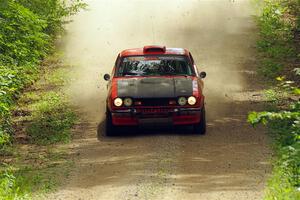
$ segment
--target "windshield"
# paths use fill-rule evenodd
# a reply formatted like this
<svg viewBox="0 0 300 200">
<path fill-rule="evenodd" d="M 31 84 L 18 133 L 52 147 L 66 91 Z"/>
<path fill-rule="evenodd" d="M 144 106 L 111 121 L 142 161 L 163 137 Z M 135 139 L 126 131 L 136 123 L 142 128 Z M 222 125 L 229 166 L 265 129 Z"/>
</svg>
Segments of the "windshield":
<svg viewBox="0 0 300 200">
<path fill-rule="evenodd" d="M 153 56 L 132 56 L 123 58 L 116 72 L 116 76 L 120 77 L 127 76 L 154 76 L 175 75 L 183 75 L 188 76 L 195 75 L 185 56 L 167 56 L 155 55 Z"/>
</svg>

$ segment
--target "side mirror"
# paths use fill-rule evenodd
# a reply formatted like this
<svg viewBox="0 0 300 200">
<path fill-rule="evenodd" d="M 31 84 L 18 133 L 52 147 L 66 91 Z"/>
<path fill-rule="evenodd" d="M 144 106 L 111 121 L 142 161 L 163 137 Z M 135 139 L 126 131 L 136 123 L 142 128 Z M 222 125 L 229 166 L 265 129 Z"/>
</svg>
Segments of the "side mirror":
<svg viewBox="0 0 300 200">
<path fill-rule="evenodd" d="M 202 78 L 202 79 L 206 77 L 207 73 L 206 75 L 206 72 L 201 72 L 200 74 L 200 78 Z"/>
<path fill-rule="evenodd" d="M 111 80 L 110 79 L 110 75 L 109 74 L 105 74 L 104 76 L 104 80 L 107 81 Z"/>
</svg>

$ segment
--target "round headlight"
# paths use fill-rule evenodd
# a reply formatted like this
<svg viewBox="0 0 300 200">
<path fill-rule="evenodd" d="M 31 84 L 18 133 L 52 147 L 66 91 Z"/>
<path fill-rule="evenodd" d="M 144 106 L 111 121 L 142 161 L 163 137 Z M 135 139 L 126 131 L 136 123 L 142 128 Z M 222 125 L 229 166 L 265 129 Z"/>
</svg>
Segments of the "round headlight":
<svg viewBox="0 0 300 200">
<path fill-rule="evenodd" d="M 124 101 L 124 105 L 128 107 L 132 105 L 133 104 L 133 100 L 130 98 L 125 98 Z"/>
<path fill-rule="evenodd" d="M 124 101 L 120 98 L 116 98 L 114 101 L 114 105 L 118 107 L 122 106 L 123 102 Z"/>
<path fill-rule="evenodd" d="M 179 99 L 178 97 L 178 104 L 182 106 L 186 105 L 187 101 L 188 100 L 184 97 L 180 97 Z"/>
<path fill-rule="evenodd" d="M 191 105 L 195 105 L 197 101 L 195 97 L 193 96 L 192 96 L 188 98 L 188 104 Z"/>
</svg>

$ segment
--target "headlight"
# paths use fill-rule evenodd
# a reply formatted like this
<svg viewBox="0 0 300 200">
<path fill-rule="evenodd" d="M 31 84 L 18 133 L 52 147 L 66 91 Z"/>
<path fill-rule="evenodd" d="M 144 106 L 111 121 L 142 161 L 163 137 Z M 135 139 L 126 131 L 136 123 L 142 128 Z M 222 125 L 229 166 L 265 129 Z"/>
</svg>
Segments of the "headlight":
<svg viewBox="0 0 300 200">
<path fill-rule="evenodd" d="M 122 106 L 123 102 L 124 101 L 120 98 L 116 98 L 115 100 L 114 98 L 114 105 L 118 107 Z"/>
<path fill-rule="evenodd" d="M 184 97 L 180 97 L 179 99 L 178 97 L 178 104 L 182 106 L 186 105 L 187 101 L 188 100 Z"/>
<path fill-rule="evenodd" d="M 188 98 L 188 104 L 191 105 L 195 105 L 197 101 L 195 97 L 193 96 L 192 96 Z"/>
<path fill-rule="evenodd" d="M 125 98 L 124 101 L 124 105 L 128 107 L 132 105 L 133 104 L 133 100 L 130 98 Z"/>
</svg>

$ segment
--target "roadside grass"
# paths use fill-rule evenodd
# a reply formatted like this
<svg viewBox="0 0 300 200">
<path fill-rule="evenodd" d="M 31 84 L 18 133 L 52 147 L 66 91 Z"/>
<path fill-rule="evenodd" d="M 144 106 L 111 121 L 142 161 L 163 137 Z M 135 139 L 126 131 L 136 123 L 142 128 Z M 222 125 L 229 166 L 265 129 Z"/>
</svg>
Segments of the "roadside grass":
<svg viewBox="0 0 300 200">
<path fill-rule="evenodd" d="M 248 116 L 248 122 L 254 125 L 254 126 L 261 123 L 268 127 L 268 131 L 273 142 L 273 150 L 275 153 L 275 157 L 273 157 L 272 162 L 273 168 L 272 175 L 269 179 L 264 200 L 293 200 L 300 199 L 300 100 L 300 92 L 298 87 L 293 86 L 294 82 L 288 81 L 280 80 L 278 86 L 265 91 L 266 100 L 270 103 L 265 107 L 266 111 L 258 112 L 251 112 Z"/>
<path fill-rule="evenodd" d="M 14 160 L 9 164 L 0 166 L 1 175 L 0 176 L 0 199 L 7 200 L 22 199 L 26 199 L 41 198 L 49 192 L 53 191 L 59 185 L 62 180 L 68 176 L 71 168 L 73 164 L 72 160 L 68 160 L 66 156 L 67 154 L 63 149 L 55 150 L 58 152 L 53 152 L 53 149 L 46 150 L 42 152 L 37 152 L 35 148 L 35 152 L 31 151 L 27 151 L 21 155 L 19 155 L 19 158 Z"/>
<path fill-rule="evenodd" d="M 70 130 L 74 124 L 76 116 L 72 110 L 67 104 L 65 98 L 62 94 L 53 91 L 49 91 L 42 95 L 41 99 L 32 105 L 31 107 L 33 111 L 32 116 L 32 121 L 26 129 L 26 131 L 32 143 L 41 144 L 41 145 L 54 144 L 59 142 L 68 143 L 71 139 L 71 135 Z"/>
<path fill-rule="evenodd" d="M 63 66 L 63 64 L 55 60 L 49 61 L 55 58 L 50 58 L 46 62 L 44 68 L 48 70 L 44 71 L 44 75 L 34 86 L 24 93 L 23 97 L 19 101 L 18 105 L 16 109 L 26 114 L 15 118 L 16 122 L 22 123 L 22 121 L 26 123 L 25 131 L 30 142 L 35 144 L 44 145 L 59 143 L 68 143 L 71 139 L 71 134 L 70 130 L 76 121 L 76 116 L 72 108 L 68 102 L 68 98 L 62 90 L 63 86 L 68 82 L 68 66 Z"/>
<path fill-rule="evenodd" d="M 264 112 L 251 112 L 248 116 L 248 121 L 254 125 L 261 123 L 267 125 L 270 135 L 273 140 L 273 147 L 275 154 L 273 161 L 273 170 L 266 189 L 265 200 L 293 200 L 300 199 L 300 84 L 300 70 L 298 74 L 297 72 L 300 68 L 300 0 L 254 0 L 258 6 L 258 15 L 256 19 L 259 31 L 259 38 L 257 42 L 258 59 L 259 63 L 257 72 L 264 77 L 267 84 L 271 89 L 266 90 L 266 97 L 270 103 L 266 107 Z"/>
<path fill-rule="evenodd" d="M 68 147 L 65 144 L 71 141 L 72 137 L 72 128 L 75 124 L 77 120 L 76 114 L 74 112 L 63 89 L 64 85 L 69 81 L 68 76 L 69 66 L 64 66 L 59 60 L 59 56 L 55 55 L 45 61 L 42 69 L 48 69 L 41 73 L 40 80 L 35 83 L 32 87 L 28 88 L 17 102 L 15 106 L 12 118 L 12 123 L 15 131 L 14 138 L 14 143 L 8 155 L 0 157 L 0 162 L 8 164 L 0 164 L 0 199 L 8 200 L 17 199 L 31 199 L 35 197 L 41 196 L 55 189 L 59 184 L 68 174 L 72 165 L 72 161 L 69 157 Z"/>
<path fill-rule="evenodd" d="M 60 184 L 62 180 L 68 176 L 71 168 L 73 164 L 72 160 L 68 160 L 66 156 L 67 154 L 63 149 L 59 149 L 60 152 L 53 152 L 52 153 L 53 149 L 42 152 L 37 152 L 35 148 L 35 152 L 31 151 L 27 151 L 21 155 L 19 155 L 19 158 L 12 161 L 12 163 L 5 165 L 1 165 L 0 168 L 1 173 L 0 176 L 0 195 L 1 199 L 5 200 L 26 199 L 41 198 L 49 192 L 53 191 Z"/>
<path fill-rule="evenodd" d="M 274 199 L 283 200 L 293 200 L 300 199 L 300 193 L 299 189 L 300 185 L 300 170 L 299 166 L 300 162 L 300 157 L 299 142 L 295 139 L 295 134 L 292 134 L 294 130 L 291 127 L 292 121 L 287 119 L 285 120 L 274 120 L 268 124 L 269 132 L 274 140 L 274 148 L 276 155 L 276 160 L 273 160 L 273 171 L 272 176 L 269 180 L 265 198 L 267 200 L 276 200 Z M 299 132 L 296 136 L 299 137 Z"/>
</svg>

